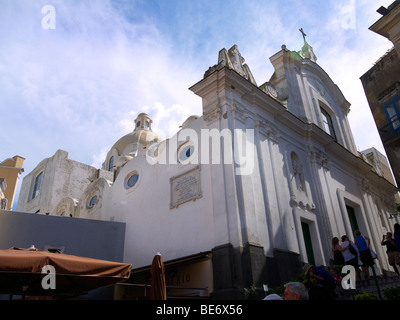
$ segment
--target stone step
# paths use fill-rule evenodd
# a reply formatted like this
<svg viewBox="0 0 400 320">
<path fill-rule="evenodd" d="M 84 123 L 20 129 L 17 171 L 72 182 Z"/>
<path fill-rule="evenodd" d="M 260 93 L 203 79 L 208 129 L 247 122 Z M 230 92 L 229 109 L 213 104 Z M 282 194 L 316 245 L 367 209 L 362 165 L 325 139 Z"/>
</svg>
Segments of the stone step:
<svg viewBox="0 0 400 320">
<path fill-rule="evenodd" d="M 375 281 L 374 277 L 371 277 L 370 280 L 360 280 L 356 282 L 356 288 L 352 294 L 360 294 L 365 292 L 374 294 L 379 297 L 379 291 L 382 298 L 385 299 L 384 294 L 384 290 L 391 288 L 400 287 L 400 277 L 398 276 L 388 277 L 378 276 Z"/>
</svg>

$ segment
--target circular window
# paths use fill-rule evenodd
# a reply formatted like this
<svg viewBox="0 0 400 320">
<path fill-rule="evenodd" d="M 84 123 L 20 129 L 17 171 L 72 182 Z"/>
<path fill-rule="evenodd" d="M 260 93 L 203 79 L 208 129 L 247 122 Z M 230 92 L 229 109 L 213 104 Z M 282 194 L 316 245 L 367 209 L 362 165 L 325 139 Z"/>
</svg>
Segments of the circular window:
<svg viewBox="0 0 400 320">
<path fill-rule="evenodd" d="M 139 178 L 139 174 L 136 172 L 133 173 L 129 175 L 128 176 L 127 180 L 126 181 L 126 188 L 129 188 L 127 189 L 134 187 L 137 183 Z"/>
<path fill-rule="evenodd" d="M 193 155 L 195 151 L 195 147 L 194 147 L 193 143 L 189 142 L 180 148 L 178 154 L 178 161 L 181 163 L 187 163 L 189 160 Z"/>
<path fill-rule="evenodd" d="M 87 204 L 87 207 L 90 208 L 91 208 L 96 204 L 97 200 L 97 195 L 93 195 L 95 196 L 92 196 Z"/>
</svg>

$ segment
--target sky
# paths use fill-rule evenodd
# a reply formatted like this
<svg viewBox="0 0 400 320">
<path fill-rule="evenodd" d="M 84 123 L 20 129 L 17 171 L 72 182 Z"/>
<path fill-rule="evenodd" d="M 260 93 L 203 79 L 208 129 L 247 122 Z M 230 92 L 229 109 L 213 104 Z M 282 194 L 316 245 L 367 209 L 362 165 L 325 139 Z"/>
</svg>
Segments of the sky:
<svg viewBox="0 0 400 320">
<path fill-rule="evenodd" d="M 18 155 L 26 158 L 19 186 L 24 176 L 33 170 L 41 160 L 52 156 L 59 149 L 67 151 L 70 159 L 100 168 L 108 151 L 119 138 L 133 130 L 135 117 L 142 112 L 148 113 L 153 121 L 152 130 L 164 138 L 170 138 L 189 115 L 202 115 L 201 99 L 188 89 L 202 79 L 205 71 L 218 62 L 218 52 L 223 48 L 229 49 L 236 43 L 258 84 L 268 81 L 274 72 L 269 58 L 280 50 L 284 43 L 289 50 L 299 51 L 304 43 L 299 28 L 307 34 L 307 42 L 313 47 L 318 63 L 338 86 L 352 107 L 348 117 L 358 151 L 374 147 L 385 154 L 359 78 L 372 67 L 374 63 L 392 47 L 391 41 L 367 29 L 382 16 L 375 11 L 380 7 L 389 5 L 395 0 L 285 0 L 98 0 L 0 0 L 0 126 L 2 134 L 0 153 L 0 161 Z"/>
</svg>

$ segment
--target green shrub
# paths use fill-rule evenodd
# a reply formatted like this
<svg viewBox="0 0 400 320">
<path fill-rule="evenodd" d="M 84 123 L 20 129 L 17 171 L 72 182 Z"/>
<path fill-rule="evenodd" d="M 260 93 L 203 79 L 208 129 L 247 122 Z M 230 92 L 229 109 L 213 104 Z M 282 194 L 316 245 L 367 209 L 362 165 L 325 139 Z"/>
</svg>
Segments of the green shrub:
<svg viewBox="0 0 400 320">
<path fill-rule="evenodd" d="M 302 283 L 307 287 L 309 287 L 315 284 L 316 283 L 316 279 L 312 278 L 310 279 L 303 273 L 299 273 L 296 278 L 292 278 L 292 279 L 272 289 L 270 289 L 268 293 L 270 294 L 274 293 L 280 295 L 278 296 L 282 296 L 284 292 L 285 288 L 284 286 L 288 283 L 291 282 L 298 282 Z"/>
<path fill-rule="evenodd" d="M 395 287 L 397 288 L 391 288 L 384 290 L 383 295 L 389 300 L 400 300 L 400 287 Z"/>
<path fill-rule="evenodd" d="M 364 293 L 356 295 L 354 297 L 355 300 L 376 300 L 378 299 L 376 295 L 369 293 L 364 292 Z"/>
<path fill-rule="evenodd" d="M 285 290 L 284 285 L 285 284 L 283 284 L 279 286 L 269 290 L 268 293 L 269 294 L 276 294 L 280 296 L 283 296 L 284 290 Z"/>
<path fill-rule="evenodd" d="M 246 291 L 246 298 L 250 300 L 256 300 L 257 298 L 256 287 L 252 282 L 251 284 L 250 282 L 249 287 Z"/>
</svg>

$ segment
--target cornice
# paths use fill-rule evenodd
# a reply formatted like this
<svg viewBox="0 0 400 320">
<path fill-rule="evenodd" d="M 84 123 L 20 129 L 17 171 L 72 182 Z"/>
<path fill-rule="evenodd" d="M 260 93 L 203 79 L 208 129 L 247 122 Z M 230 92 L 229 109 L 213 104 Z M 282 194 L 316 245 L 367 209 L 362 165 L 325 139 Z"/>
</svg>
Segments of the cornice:
<svg viewBox="0 0 400 320">
<path fill-rule="evenodd" d="M 387 14 L 382 17 L 372 25 L 369 29 L 370 30 L 385 37 L 389 39 L 389 30 L 390 30 L 400 23 L 400 5 L 396 7 Z"/>
</svg>

